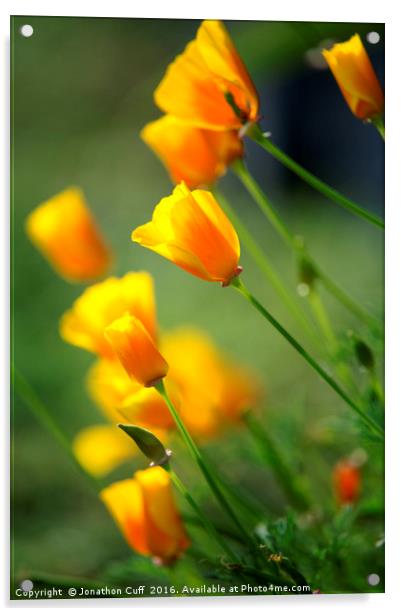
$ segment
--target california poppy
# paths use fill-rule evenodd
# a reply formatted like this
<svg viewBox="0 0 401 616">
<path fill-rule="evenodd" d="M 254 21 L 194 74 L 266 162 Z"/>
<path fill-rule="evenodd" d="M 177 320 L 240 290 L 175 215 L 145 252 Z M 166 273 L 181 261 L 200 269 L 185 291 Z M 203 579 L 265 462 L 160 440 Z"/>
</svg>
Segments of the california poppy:
<svg viewBox="0 0 401 616">
<path fill-rule="evenodd" d="M 254 122 L 258 120 L 259 108 L 258 95 L 250 77 L 224 25 L 219 20 L 207 20 L 202 22 L 195 39 L 188 44 L 183 53 L 170 64 L 154 95 L 156 104 L 165 112 L 198 127 L 216 130 L 239 129 L 246 121 Z"/>
<path fill-rule="evenodd" d="M 240 273 L 241 269 L 238 264 L 240 253 L 239 239 L 231 223 L 222 210 L 211 192 L 199 189 L 191 192 L 183 181 L 180 185 L 176 186 L 171 196 L 162 199 L 153 212 L 152 221 L 134 230 L 132 234 L 132 240 L 160 254 L 188 272 L 205 280 L 212 281 L 219 281 L 224 285 L 228 285 L 232 279 Z"/>
<path fill-rule="evenodd" d="M 153 339 L 141 321 L 127 312 L 126 314 L 112 322 L 105 330 L 105 336 L 111 347 L 129 376 L 135 381 L 141 384 L 145 387 L 152 387 L 159 381 L 165 377 L 168 371 L 168 364 L 158 350 Z"/>
<path fill-rule="evenodd" d="M 137 471 L 132 479 L 128 479 L 114 483 L 103 490 L 100 495 L 102 500 L 112 515 L 123 534 L 127 542 L 133 550 L 143 555 L 152 556 L 167 564 L 177 558 L 189 545 L 189 540 L 187 536 L 175 503 L 169 473 L 157 465 L 142 471 Z"/>
<path fill-rule="evenodd" d="M 81 190 L 77 188 L 68 188 L 40 205 L 30 213 L 26 221 L 26 231 L 31 240 L 58 273 L 63 277 L 73 282 L 86 282 L 104 275 L 108 269 L 112 260 L 111 253 L 89 209 Z"/>
<path fill-rule="evenodd" d="M 190 189 L 210 185 L 225 173 L 227 166 L 234 160 L 243 156 L 243 145 L 236 130 L 215 131 L 196 127 L 183 122 L 172 116 L 166 115 L 161 118 L 146 125 L 141 132 L 141 137 L 145 142 L 159 157 L 165 166 L 174 185 L 184 180 Z"/>
<path fill-rule="evenodd" d="M 330 50 L 323 50 L 323 54 L 338 85 L 349 107 L 356 117 L 363 120 L 373 118 L 380 115 L 383 111 L 384 105 L 384 96 L 379 82 L 368 55 L 359 35 L 355 34 L 348 41 L 334 45 Z"/>
<path fill-rule="evenodd" d="M 141 321 L 151 336 L 156 339 L 156 314 L 153 281 L 152 277 L 146 272 L 130 272 L 119 278 L 111 277 L 100 283 L 88 287 L 74 303 L 71 309 L 63 315 L 60 325 L 60 333 L 65 341 L 104 357 L 113 358 L 114 353 L 104 335 L 105 328 L 126 312 L 133 315 Z"/>
</svg>

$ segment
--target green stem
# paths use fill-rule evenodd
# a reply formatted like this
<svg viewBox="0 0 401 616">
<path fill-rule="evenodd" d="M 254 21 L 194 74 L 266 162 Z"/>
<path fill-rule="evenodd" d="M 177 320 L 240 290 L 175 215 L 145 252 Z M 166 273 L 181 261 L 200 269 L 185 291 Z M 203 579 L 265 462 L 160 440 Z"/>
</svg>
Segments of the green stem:
<svg viewBox="0 0 401 616">
<path fill-rule="evenodd" d="M 328 198 L 359 217 L 383 229 L 384 229 L 384 221 L 379 217 L 367 211 L 351 200 L 347 198 L 324 182 L 319 179 L 293 160 L 267 138 L 263 133 L 258 125 L 252 124 L 248 129 L 246 135 L 254 141 L 290 170 L 316 190 Z"/>
<path fill-rule="evenodd" d="M 186 487 L 174 471 L 169 466 L 165 466 L 166 470 L 168 471 L 173 482 L 176 487 L 189 504 L 199 519 L 206 531 L 227 555 L 231 559 L 234 561 L 238 561 L 238 559 L 230 547 L 225 541 L 222 535 L 218 533 L 214 526 L 204 514 Z"/>
<path fill-rule="evenodd" d="M 281 280 L 279 275 L 274 268 L 268 257 L 253 238 L 251 234 L 235 212 L 227 200 L 221 192 L 214 190 L 218 202 L 230 219 L 237 231 L 239 235 L 241 242 L 246 248 L 268 281 L 276 291 L 281 298 L 290 313 L 303 329 L 310 339 L 316 344 L 320 345 L 319 338 L 306 317 Z"/>
<path fill-rule="evenodd" d="M 282 456 L 279 450 L 268 433 L 250 410 L 244 416 L 244 421 L 250 432 L 257 444 L 262 455 L 272 469 L 276 474 L 283 488 L 290 500 L 296 508 L 303 510 L 310 508 L 310 501 L 308 496 L 302 488 L 292 472 L 286 461 Z"/>
<path fill-rule="evenodd" d="M 365 322 L 365 323 L 375 331 L 381 333 L 382 331 L 382 325 L 378 319 L 367 312 L 363 309 L 351 298 L 350 298 L 346 292 L 329 278 L 313 260 L 313 265 L 315 269 L 317 276 L 327 290 L 335 298 L 341 303 L 352 313 L 358 318 Z"/>
<path fill-rule="evenodd" d="M 201 471 L 211 490 L 227 515 L 233 522 L 243 537 L 246 543 L 253 549 L 257 548 L 252 536 L 248 532 L 239 519 L 229 503 L 226 499 L 220 487 L 219 483 L 215 478 L 213 472 L 205 461 L 200 451 L 189 433 L 178 412 L 171 401 L 164 386 L 163 380 L 161 380 L 153 386 L 160 393 L 164 400 L 191 455 Z"/>
<path fill-rule="evenodd" d="M 331 324 L 326 311 L 319 295 L 316 290 L 312 288 L 308 295 L 308 301 L 317 321 L 321 331 L 326 340 L 330 354 L 336 351 L 337 344 L 335 336 L 331 326 Z"/>
<path fill-rule="evenodd" d="M 245 164 L 242 159 L 238 159 L 230 166 L 251 195 L 267 219 L 272 225 L 285 243 L 292 249 L 299 248 L 296 244 L 294 236 L 279 216 L 261 188 L 249 172 Z"/>
<path fill-rule="evenodd" d="M 327 276 L 321 269 L 317 263 L 307 252 L 304 246 L 301 246 L 299 242 L 279 216 L 271 203 L 265 194 L 251 174 L 242 160 L 237 160 L 232 165 L 232 169 L 253 198 L 266 218 L 269 220 L 285 243 L 295 254 L 298 258 L 301 256 L 307 259 L 318 277 L 330 293 L 350 311 L 367 324 L 372 327 L 377 331 L 381 330 L 380 324 L 377 320 L 364 310 Z"/>
<path fill-rule="evenodd" d="M 309 303 L 321 330 L 321 331 L 327 342 L 327 346 L 330 356 L 334 362 L 337 374 L 341 381 L 355 394 L 357 394 L 357 390 L 348 365 L 339 358 L 339 346 L 327 312 L 319 294 L 316 290 L 312 288 L 308 296 Z"/>
<path fill-rule="evenodd" d="M 382 116 L 375 116 L 377 117 L 371 119 L 371 122 L 375 127 L 378 131 L 383 140 L 385 140 L 385 128 Z"/>
<path fill-rule="evenodd" d="M 248 290 L 239 278 L 235 277 L 230 285 L 240 292 L 264 317 L 291 345 L 323 379 L 343 400 L 349 406 L 358 414 L 363 422 L 378 436 L 383 437 L 383 429 L 360 408 L 357 404 L 353 402 L 340 386 L 336 382 L 309 354 L 302 346 L 274 317 Z"/>
<path fill-rule="evenodd" d="M 15 367 L 12 367 L 12 381 L 14 388 L 31 412 L 41 424 L 45 428 L 64 450 L 79 470 L 90 482 L 93 488 L 98 492 L 102 489 L 102 485 L 80 465 L 74 454 L 71 443 L 56 423 L 49 411 L 39 398 L 31 386 L 17 370 Z"/>
</svg>

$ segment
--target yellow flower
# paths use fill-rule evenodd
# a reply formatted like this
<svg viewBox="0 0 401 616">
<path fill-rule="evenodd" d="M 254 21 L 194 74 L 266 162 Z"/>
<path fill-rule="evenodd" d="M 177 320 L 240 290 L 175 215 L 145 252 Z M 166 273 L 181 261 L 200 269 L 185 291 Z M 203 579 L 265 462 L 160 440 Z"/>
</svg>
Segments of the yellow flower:
<svg viewBox="0 0 401 616">
<path fill-rule="evenodd" d="M 259 403 L 261 396 L 261 387 L 257 378 L 250 371 L 223 355 L 208 336 L 198 329 L 183 327 L 162 335 L 160 349 L 169 364 L 169 371 L 164 382 L 171 399 L 183 418 L 189 430 L 194 437 L 212 437 L 218 434 L 229 424 L 236 423 L 245 411 L 254 407 Z M 87 379 L 87 384 L 90 395 L 100 407 L 107 418 L 116 423 L 123 422 L 134 424 L 153 430 L 170 430 L 176 426 L 162 397 L 154 388 L 143 388 L 137 381 L 132 381 L 118 360 L 112 361 L 101 359 L 90 369 Z"/>
<path fill-rule="evenodd" d="M 151 222 L 135 229 L 132 234 L 132 240 L 152 250 L 170 260 L 186 271 L 205 280 L 212 281 L 219 281 L 226 285 L 242 270 L 238 265 L 240 250 L 238 237 L 232 225 L 218 204 L 211 192 L 203 190 L 190 191 L 183 182 L 174 189 L 171 196 L 164 198 L 155 208 Z"/>
<path fill-rule="evenodd" d="M 111 254 L 103 239 L 87 206 L 82 191 L 77 188 L 69 188 L 43 203 L 30 213 L 26 221 L 26 231 L 32 242 L 61 276 L 73 282 L 84 282 L 104 275 L 111 263 Z"/>
<path fill-rule="evenodd" d="M 143 388 L 140 384 L 129 377 L 119 360 L 100 359 L 89 370 L 86 381 L 89 394 L 108 419 L 116 423 L 126 422 L 148 428 L 152 430 L 174 428 L 174 423 L 163 399 L 154 388 Z"/>
<path fill-rule="evenodd" d="M 181 415 L 190 432 L 195 436 L 209 437 L 218 434 L 226 426 L 239 420 L 245 411 L 255 407 L 261 396 L 261 387 L 256 377 L 243 367 L 224 356 L 208 336 L 199 330 L 191 328 L 181 328 L 162 336 L 161 349 L 170 366 L 169 374 L 166 380 L 167 388 L 173 397 Z"/>
<path fill-rule="evenodd" d="M 168 364 L 159 352 L 152 338 L 140 320 L 128 313 L 114 321 L 105 330 L 105 336 L 129 376 L 134 380 L 146 387 L 152 387 L 159 381 L 165 377 L 168 371 Z"/>
<path fill-rule="evenodd" d="M 122 421 L 122 417 L 118 409 L 124 405 L 124 401 L 142 389 L 142 386 L 131 379 L 117 358 L 111 360 L 107 359 L 101 358 L 92 365 L 88 372 L 86 380 L 86 384 L 89 395 L 102 411 L 109 420 L 117 423 Z"/>
<path fill-rule="evenodd" d="M 124 420 L 132 424 L 138 425 L 149 429 L 153 431 L 158 429 L 167 430 L 174 428 L 175 424 L 168 408 L 162 397 L 157 390 L 151 387 L 146 387 L 141 389 L 132 395 L 127 397 L 119 408 L 119 411 Z"/>
<path fill-rule="evenodd" d="M 137 452 L 133 441 L 120 429 L 113 425 L 95 425 L 86 428 L 80 431 L 75 438 L 73 442 L 73 450 L 76 457 L 82 467 L 95 477 L 101 477 L 108 474 L 118 466 L 124 462 L 134 457 Z"/>
<path fill-rule="evenodd" d="M 131 548 L 135 551 L 143 555 L 156 557 L 166 564 L 176 559 L 190 544 L 176 506 L 172 490 L 171 481 L 169 473 L 160 467 L 152 467 L 142 471 L 138 471 L 133 478 L 114 483 L 103 490 L 100 495 L 104 503 L 110 512 Z"/>
<path fill-rule="evenodd" d="M 105 357 L 113 357 L 113 351 L 104 335 L 104 329 L 116 319 L 127 312 L 133 315 L 142 322 L 151 336 L 156 339 L 156 314 L 153 283 L 152 277 L 147 272 L 131 272 L 120 278 L 111 277 L 102 282 L 88 287 L 74 303 L 72 308 L 63 315 L 60 325 L 60 332 L 63 339 L 72 344 Z"/>
<path fill-rule="evenodd" d="M 189 188 L 196 188 L 203 185 L 211 185 L 221 176 L 225 173 L 227 166 L 235 159 L 243 156 L 243 146 L 236 130 L 218 131 L 208 130 L 191 126 L 169 115 L 165 115 L 161 118 L 146 125 L 141 133 L 142 139 L 159 157 L 167 169 L 174 184 L 185 181 Z"/>
<path fill-rule="evenodd" d="M 155 103 L 165 112 L 199 127 L 217 130 L 226 129 L 238 129 L 246 121 L 257 121 L 259 106 L 257 93 L 250 77 L 226 29 L 220 21 L 207 20 L 202 22 L 195 39 L 189 43 L 183 53 L 169 66 L 165 75 L 155 92 Z M 236 114 L 226 99 L 227 95 L 233 100 L 238 110 Z"/>
<path fill-rule="evenodd" d="M 384 104 L 384 98 L 382 90 L 370 60 L 359 35 L 355 34 L 348 41 L 334 45 L 332 49 L 322 52 L 346 101 L 354 115 L 361 119 L 369 119 L 379 115 L 383 112 Z"/>
</svg>

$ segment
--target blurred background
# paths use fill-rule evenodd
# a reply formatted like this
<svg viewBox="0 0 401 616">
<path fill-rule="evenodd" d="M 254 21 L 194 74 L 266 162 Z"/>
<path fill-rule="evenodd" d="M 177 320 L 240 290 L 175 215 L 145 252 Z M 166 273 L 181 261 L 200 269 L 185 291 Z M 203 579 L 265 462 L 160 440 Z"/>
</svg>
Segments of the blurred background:
<svg viewBox="0 0 401 616">
<path fill-rule="evenodd" d="M 260 411 L 262 420 L 291 463 L 308 477 L 317 504 L 335 515 L 331 476 L 334 463 L 360 448 L 367 454 L 363 474 L 363 501 L 371 513 L 361 520 L 349 545 L 354 546 L 354 580 L 340 575 L 334 561 L 325 583 L 334 591 L 370 590 L 365 579 L 384 560 L 381 547 L 383 474 L 381 447 L 362 441 L 345 406 L 293 351 L 283 339 L 231 290 L 196 279 L 130 241 L 131 230 L 148 220 L 155 205 L 172 190 L 170 180 L 160 162 L 138 137 L 144 124 L 162 115 L 153 103 L 153 92 L 168 64 L 194 36 L 200 22 L 183 20 L 14 17 L 11 24 L 12 72 L 13 358 L 20 372 L 30 382 L 70 439 L 82 428 L 103 419 L 86 394 L 83 379 L 93 357 L 64 343 L 58 335 L 58 320 L 83 289 L 60 280 L 25 236 L 24 219 L 35 206 L 68 186 L 80 185 L 116 257 L 114 273 L 120 276 L 129 270 L 148 269 L 155 278 L 160 326 L 166 329 L 186 323 L 205 328 L 223 350 L 253 368 L 265 383 L 266 399 Z M 383 143 L 374 128 L 357 120 L 349 111 L 331 74 L 322 61 L 318 47 L 360 33 L 382 84 L 384 79 L 384 26 L 379 24 L 248 22 L 227 21 L 228 28 L 260 94 L 263 127 L 280 147 L 305 167 L 371 211 L 383 215 Z M 12 465 L 13 572 L 15 580 L 72 577 L 96 580 L 126 575 L 131 579 L 162 579 L 163 574 L 144 559 L 133 557 L 96 495 L 63 452 L 15 394 L 13 416 Z M 245 143 L 248 165 L 292 230 L 305 237 L 311 252 L 331 277 L 372 314 L 383 318 L 383 233 L 314 192 L 255 145 Z M 234 429 L 218 440 L 204 445 L 225 475 L 257 497 L 273 520 L 286 513 L 286 500 L 268 469 L 262 465 L 245 430 Z M 298 282 L 294 261 L 234 176 L 230 172 L 220 183 L 235 209 L 254 234 L 294 292 Z M 305 343 L 301 332 L 243 249 L 244 281 L 289 330 Z M 354 317 L 323 291 L 322 296 L 340 340 L 346 340 L 349 329 L 359 333 L 381 355 L 381 345 Z M 114 473 L 111 479 L 128 476 L 146 463 L 139 457 Z M 214 512 L 200 481 L 196 495 Z M 19 32 L 22 24 L 32 24 L 33 36 L 25 39 Z M 181 464 L 186 483 L 194 482 L 190 465 Z M 186 555 L 181 566 L 186 576 L 195 575 Z M 366 34 L 373 31 L 381 35 L 378 44 L 368 44 Z M 362 386 L 367 376 L 357 373 Z"/>
</svg>

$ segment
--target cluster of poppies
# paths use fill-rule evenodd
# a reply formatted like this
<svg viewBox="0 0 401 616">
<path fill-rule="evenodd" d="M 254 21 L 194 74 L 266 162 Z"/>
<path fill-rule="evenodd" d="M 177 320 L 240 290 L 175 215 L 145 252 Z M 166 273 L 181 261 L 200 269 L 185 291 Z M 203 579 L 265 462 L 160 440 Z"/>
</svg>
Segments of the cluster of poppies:
<svg viewBox="0 0 401 616">
<path fill-rule="evenodd" d="M 261 397 L 261 386 L 253 373 L 225 356 L 205 333 L 195 328 L 182 328 L 159 335 L 152 276 L 146 272 L 129 272 L 121 277 L 105 277 L 113 261 L 111 253 L 99 230 L 79 189 L 70 188 L 37 207 L 27 219 L 27 234 L 61 276 L 75 282 L 101 281 L 87 287 L 61 319 L 60 332 L 64 340 L 93 354 L 96 359 L 87 376 L 87 390 L 109 422 L 84 429 L 75 439 L 74 450 L 81 465 L 94 475 L 102 477 L 135 454 L 133 443 L 115 424 L 123 422 L 148 428 L 165 444 L 175 426 L 168 406 L 157 385 L 163 382 L 169 397 L 191 435 L 200 440 L 216 436 L 228 425 L 240 422 L 245 412 L 256 407 Z M 207 190 L 226 170 L 233 161 L 243 156 L 243 137 L 249 126 L 259 120 L 259 104 L 256 89 L 224 26 L 218 21 L 204 21 L 195 38 L 170 66 L 155 92 L 155 102 L 165 115 L 145 127 L 140 135 L 162 160 L 176 186 L 171 195 L 163 198 L 154 210 L 152 220 L 132 231 L 133 241 L 154 251 L 188 272 L 204 280 L 229 285 L 240 275 L 240 245 L 236 231 L 211 191 Z M 101 492 L 101 496 L 132 548 L 141 554 L 152 555 L 167 564 L 190 545 L 172 495 L 170 474 L 160 466 L 136 472 L 134 477 L 111 484 Z M 357 117 L 365 120 L 379 117 L 383 110 L 383 97 L 381 89 L 359 36 L 355 35 L 348 41 L 323 52 L 349 106 Z M 334 475 L 339 502 L 353 502 L 359 490 L 359 470 L 343 462 Z"/>
</svg>

